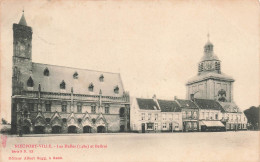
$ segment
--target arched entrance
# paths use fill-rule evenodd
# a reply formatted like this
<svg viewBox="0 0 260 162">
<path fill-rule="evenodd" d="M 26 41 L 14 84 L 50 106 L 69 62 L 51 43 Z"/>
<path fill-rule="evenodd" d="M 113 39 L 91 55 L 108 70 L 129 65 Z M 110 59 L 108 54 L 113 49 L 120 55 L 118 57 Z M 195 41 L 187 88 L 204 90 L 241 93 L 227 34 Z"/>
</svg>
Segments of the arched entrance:
<svg viewBox="0 0 260 162">
<path fill-rule="evenodd" d="M 122 124 L 120 127 L 120 132 L 124 132 L 125 128 L 124 124 L 123 126 Z"/>
<path fill-rule="evenodd" d="M 98 126 L 97 129 L 97 133 L 105 133 L 105 127 L 103 126 Z"/>
<path fill-rule="evenodd" d="M 52 133 L 56 134 L 61 133 L 61 126 L 53 126 L 52 129 Z"/>
<path fill-rule="evenodd" d="M 44 134 L 45 133 L 44 129 L 45 131 L 45 127 L 43 126 L 36 126 L 34 130 L 35 134 Z"/>
<path fill-rule="evenodd" d="M 91 133 L 93 131 L 90 129 L 93 129 L 89 126 L 84 126 L 83 129 L 83 133 Z"/>
<path fill-rule="evenodd" d="M 68 133 L 77 133 L 77 129 L 76 126 L 69 126 L 68 129 Z"/>
<path fill-rule="evenodd" d="M 22 129 L 23 134 L 29 134 L 30 133 L 30 129 L 29 126 L 23 126 Z"/>
</svg>

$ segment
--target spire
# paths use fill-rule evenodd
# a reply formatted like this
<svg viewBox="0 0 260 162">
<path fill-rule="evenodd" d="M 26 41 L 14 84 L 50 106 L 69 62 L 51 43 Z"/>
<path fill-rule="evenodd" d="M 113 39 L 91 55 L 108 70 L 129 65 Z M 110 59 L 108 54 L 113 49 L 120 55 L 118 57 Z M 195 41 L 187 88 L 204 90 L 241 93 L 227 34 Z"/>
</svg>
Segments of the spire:
<svg viewBox="0 0 260 162">
<path fill-rule="evenodd" d="M 21 18 L 19 22 L 20 26 L 21 25 L 27 26 L 27 25 L 24 14 L 24 10 L 23 9 L 23 13 Z"/>
</svg>

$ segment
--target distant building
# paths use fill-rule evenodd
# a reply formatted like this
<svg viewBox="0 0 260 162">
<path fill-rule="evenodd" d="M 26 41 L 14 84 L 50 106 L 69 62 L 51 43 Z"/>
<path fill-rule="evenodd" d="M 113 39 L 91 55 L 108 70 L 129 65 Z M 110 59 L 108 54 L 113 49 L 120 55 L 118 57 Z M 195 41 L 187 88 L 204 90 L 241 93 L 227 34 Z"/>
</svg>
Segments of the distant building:
<svg viewBox="0 0 260 162">
<path fill-rule="evenodd" d="M 180 108 L 176 102 L 168 100 L 162 100 L 158 99 L 158 101 L 155 96 L 151 99 L 138 98 L 134 98 L 131 104 L 131 113 L 130 117 L 131 125 L 131 130 L 134 131 L 145 133 L 154 132 L 167 132 L 182 131 L 182 123 L 181 112 Z"/>
<path fill-rule="evenodd" d="M 23 14 L 18 24 L 13 24 L 13 62 L 12 71 L 13 69 L 12 82 L 12 133 L 72 133 L 113 132 L 121 132 L 129 130 L 130 126 L 130 106 L 128 93 L 124 91 L 123 84 L 119 73 L 114 73 L 90 70 L 66 67 L 32 62 L 32 28 L 27 25 L 25 18 Z"/>
<path fill-rule="evenodd" d="M 199 106 L 199 113 L 203 116 L 204 113 L 204 116 L 202 119 L 200 116 L 200 120 L 207 120 L 207 117 L 210 118 L 214 116 L 215 120 L 221 120 L 225 126 L 227 130 L 243 129 L 247 129 L 247 121 L 244 114 L 242 113 L 236 105 L 233 99 L 233 87 L 234 79 L 231 77 L 225 74 L 221 71 L 221 62 L 214 52 L 213 48 L 213 44 L 208 40 L 204 47 L 204 54 L 201 60 L 198 65 L 198 74 L 194 77 L 189 80 L 186 84 L 187 90 L 187 99 L 195 99 L 195 102 L 198 102 Z M 206 123 L 210 123 L 206 122 L 200 122 L 200 130 L 203 123 L 206 125 Z M 215 126 L 219 125 L 218 122 L 214 122 Z M 234 116 L 237 119 L 230 119 Z M 196 100 L 198 99 L 206 99 L 204 100 Z M 208 104 L 208 108 L 204 107 Z M 242 118 L 245 120 L 238 120 Z M 218 119 L 215 118 L 218 117 Z"/>
</svg>

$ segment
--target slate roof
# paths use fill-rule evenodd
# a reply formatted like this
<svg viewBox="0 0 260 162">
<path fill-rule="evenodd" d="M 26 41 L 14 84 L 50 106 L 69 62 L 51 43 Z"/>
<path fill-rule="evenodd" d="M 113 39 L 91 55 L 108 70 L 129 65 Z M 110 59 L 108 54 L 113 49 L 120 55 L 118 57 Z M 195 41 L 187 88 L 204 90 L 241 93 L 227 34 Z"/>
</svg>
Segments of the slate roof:
<svg viewBox="0 0 260 162">
<path fill-rule="evenodd" d="M 20 26 L 21 25 L 27 26 L 26 19 L 25 21 L 24 13 L 23 13 L 21 18 L 19 22 Z"/>
<path fill-rule="evenodd" d="M 178 102 L 181 108 L 198 109 L 198 108 L 191 100 L 177 99 L 176 101 Z"/>
<path fill-rule="evenodd" d="M 223 73 L 219 74 L 220 73 L 210 72 L 206 72 L 208 73 L 203 73 L 200 75 L 198 75 L 194 77 L 189 80 L 188 81 L 186 84 L 187 85 L 197 82 L 204 80 L 211 79 L 215 79 L 227 81 L 234 82 L 234 79 L 230 76 L 227 75 Z"/>
<path fill-rule="evenodd" d="M 161 112 L 181 112 L 181 110 L 179 106 L 175 101 L 167 100 L 162 100 L 158 99 L 158 103 L 161 109 Z"/>
<path fill-rule="evenodd" d="M 46 92 L 56 92 L 61 93 L 60 84 L 64 79 L 66 86 L 65 93 L 71 93 L 71 87 L 73 87 L 74 94 L 98 95 L 99 95 L 100 89 L 102 90 L 102 96 L 122 96 L 124 91 L 122 82 L 121 77 L 119 73 L 114 73 L 82 69 L 53 65 L 37 63 L 32 63 L 32 74 L 31 76 L 34 82 L 34 85 L 33 89 L 37 92 L 39 83 L 41 84 L 41 91 Z M 49 71 L 49 76 L 44 76 L 44 71 L 47 67 Z M 89 91 L 88 87 L 92 83 L 94 86 L 93 92 Z M 114 89 L 117 85 L 119 89 L 119 93 L 117 95 L 114 91 Z M 73 75 L 76 71 L 78 74 L 78 79 L 73 79 Z M 104 81 L 100 82 L 99 78 L 102 74 L 104 77 Z M 21 77 L 24 79 L 25 87 L 27 82 L 28 78 Z"/>
<path fill-rule="evenodd" d="M 219 102 L 219 103 L 222 107 L 225 112 L 234 113 L 241 112 L 241 111 L 237 105 L 233 102 Z"/>
<path fill-rule="evenodd" d="M 159 108 L 156 102 L 152 99 L 146 99 L 140 98 L 136 98 L 137 102 L 138 105 L 140 109 L 145 110 L 159 110 Z"/>
<path fill-rule="evenodd" d="M 224 110 L 221 105 L 217 101 L 208 99 L 195 99 L 195 103 L 202 109 L 206 109 L 217 110 L 224 111 Z"/>
</svg>

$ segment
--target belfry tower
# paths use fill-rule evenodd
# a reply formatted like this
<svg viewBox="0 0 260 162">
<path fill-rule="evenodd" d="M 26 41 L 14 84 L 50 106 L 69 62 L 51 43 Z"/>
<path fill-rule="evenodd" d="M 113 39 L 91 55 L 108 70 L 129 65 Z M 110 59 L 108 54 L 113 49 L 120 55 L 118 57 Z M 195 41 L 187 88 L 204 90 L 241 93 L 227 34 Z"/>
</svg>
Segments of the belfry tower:
<svg viewBox="0 0 260 162">
<path fill-rule="evenodd" d="M 208 40 L 206 44 L 204 46 L 204 54 L 203 56 L 198 64 L 198 74 L 194 77 L 189 80 L 186 84 L 187 90 L 187 99 L 191 99 L 192 95 L 196 98 L 207 99 L 214 99 L 223 102 L 232 102 L 233 100 L 233 84 L 234 80 L 233 78 L 222 73 L 221 68 L 221 62 L 217 56 L 214 52 L 214 45 L 210 42 L 209 37 L 209 33 L 208 36 Z"/>
<path fill-rule="evenodd" d="M 27 84 L 21 81 L 26 79 L 28 79 L 28 84 L 34 84 L 30 80 L 32 72 L 32 28 L 28 26 L 27 25 L 26 20 L 24 14 L 24 10 L 23 13 L 18 24 L 13 24 L 13 58 L 12 71 L 13 69 L 12 76 L 12 118 L 12 122 L 11 120 L 12 126 L 12 133 L 15 133 L 17 120 L 16 115 L 18 99 L 15 98 L 16 95 L 21 95 L 21 94 L 24 89 L 26 85 L 24 84 Z"/>
</svg>

